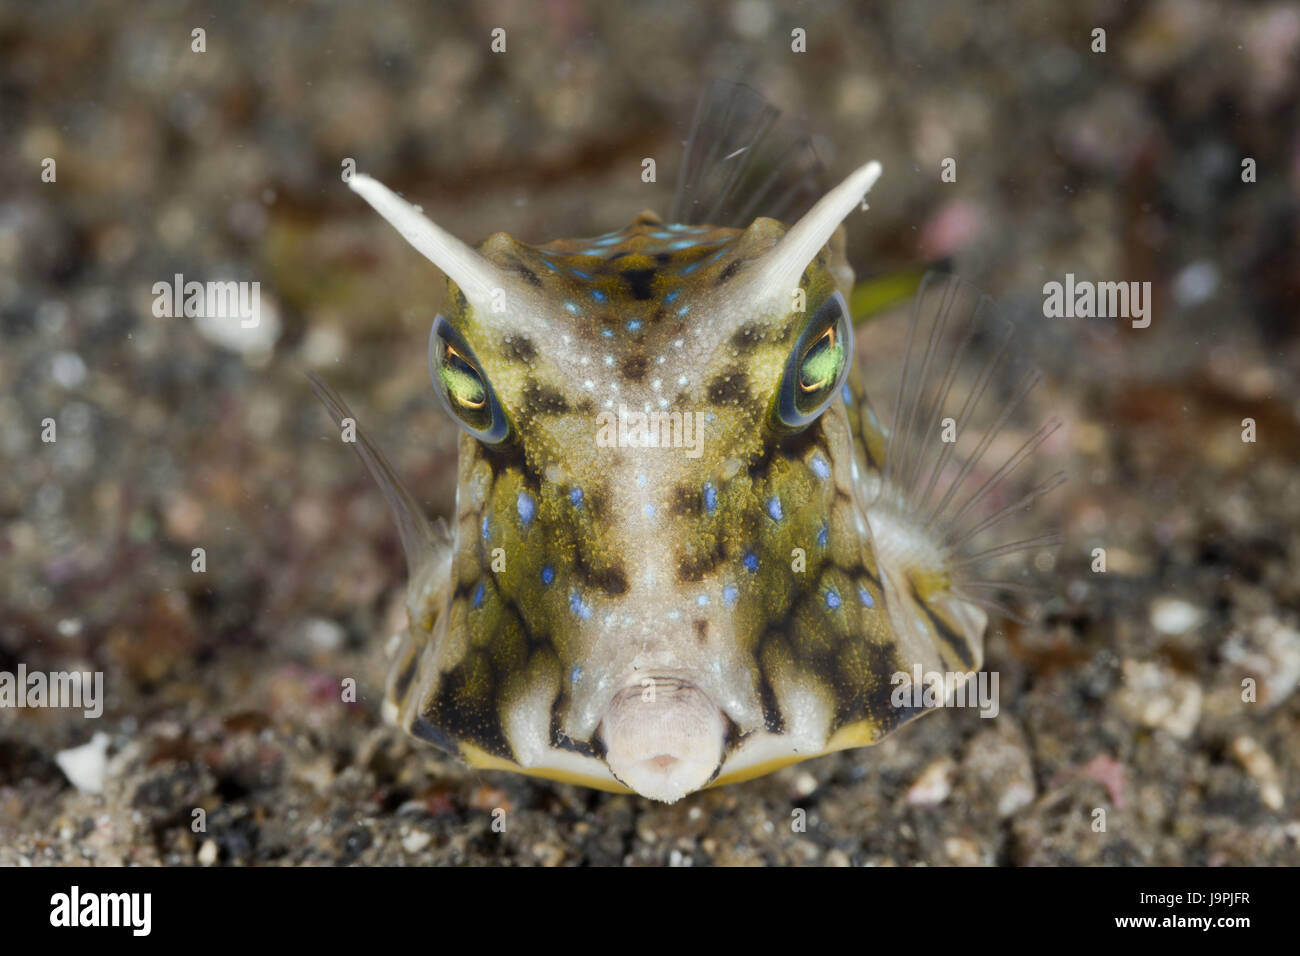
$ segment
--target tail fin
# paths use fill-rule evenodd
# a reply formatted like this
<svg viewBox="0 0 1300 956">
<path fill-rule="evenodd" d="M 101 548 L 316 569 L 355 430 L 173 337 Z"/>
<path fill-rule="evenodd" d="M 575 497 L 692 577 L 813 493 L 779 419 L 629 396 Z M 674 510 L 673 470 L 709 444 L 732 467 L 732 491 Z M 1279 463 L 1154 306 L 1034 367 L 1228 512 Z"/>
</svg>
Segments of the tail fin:
<svg viewBox="0 0 1300 956">
<path fill-rule="evenodd" d="M 995 313 L 991 300 L 955 277 L 931 273 L 925 277 L 914 301 L 885 449 L 881 493 L 871 508 L 873 530 L 881 525 L 885 540 L 876 542 L 886 561 L 900 573 L 932 619 L 936 606 L 952 612 L 965 604 L 1017 617 L 1013 609 L 997 600 L 1002 593 L 1037 590 L 1000 574 L 998 558 L 1060 545 L 1060 535 L 1047 533 L 1015 538 L 1007 532 L 1008 523 L 1066 480 L 1061 471 L 1024 488 L 1024 465 L 1062 423 L 1053 417 L 1028 435 L 1013 429 L 1029 395 L 1042 379 L 1041 372 L 1025 366 L 1013 345 L 1013 323 Z M 982 658 L 982 647 L 968 635 L 973 660 Z M 972 361 L 979 352 L 985 356 L 982 366 Z"/>
<path fill-rule="evenodd" d="M 443 520 L 430 521 L 385 457 L 357 426 L 355 417 L 341 397 L 316 374 L 308 372 L 308 377 L 317 396 L 337 425 L 343 429 L 346 420 L 351 422 L 355 430 L 355 439 L 352 443 L 367 470 L 379 486 L 395 518 L 407 562 L 411 587 L 415 587 L 439 554 L 451 546 L 451 536 Z"/>
</svg>

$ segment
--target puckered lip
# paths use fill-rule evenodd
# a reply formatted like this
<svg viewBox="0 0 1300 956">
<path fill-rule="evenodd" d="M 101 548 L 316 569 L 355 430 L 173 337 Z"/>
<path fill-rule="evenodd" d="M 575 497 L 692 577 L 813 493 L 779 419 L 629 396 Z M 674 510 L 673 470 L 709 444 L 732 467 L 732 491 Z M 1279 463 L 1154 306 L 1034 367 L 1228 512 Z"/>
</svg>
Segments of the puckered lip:
<svg viewBox="0 0 1300 956">
<path fill-rule="evenodd" d="M 729 720 L 712 699 L 691 682 L 673 676 L 654 677 L 646 676 L 634 685 L 625 687 L 613 695 L 598 728 L 607 767 L 616 779 L 646 797 L 671 802 L 707 785 L 719 773 L 725 758 Z"/>
</svg>

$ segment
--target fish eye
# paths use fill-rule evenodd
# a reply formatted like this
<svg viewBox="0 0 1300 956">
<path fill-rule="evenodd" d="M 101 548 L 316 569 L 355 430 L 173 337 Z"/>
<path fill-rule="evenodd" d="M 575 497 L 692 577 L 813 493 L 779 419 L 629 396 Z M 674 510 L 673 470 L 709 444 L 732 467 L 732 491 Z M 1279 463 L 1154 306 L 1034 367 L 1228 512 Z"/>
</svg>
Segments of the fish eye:
<svg viewBox="0 0 1300 956">
<path fill-rule="evenodd" d="M 844 363 L 843 342 L 838 339 L 836 326 L 826 328 L 805 352 L 799 367 L 798 383 L 801 394 L 817 394 L 833 383 Z"/>
<path fill-rule="evenodd" d="M 468 343 L 440 314 L 436 319 L 430 336 L 429 359 L 431 377 L 442 404 L 467 432 L 485 443 L 496 444 L 504 440 L 509 432 L 508 421 L 487 378 Z"/>
<path fill-rule="evenodd" d="M 442 361 L 438 368 L 438 374 L 447 391 L 449 398 L 460 408 L 475 412 L 483 408 L 487 401 L 487 391 L 481 377 L 471 363 L 451 343 L 444 343 Z"/>
<path fill-rule="evenodd" d="M 778 424 L 787 429 L 804 428 L 822 414 L 837 394 L 847 375 L 853 350 L 853 333 L 847 305 L 842 294 L 837 291 L 822 304 L 799 336 L 787 361 L 775 408 Z"/>
</svg>

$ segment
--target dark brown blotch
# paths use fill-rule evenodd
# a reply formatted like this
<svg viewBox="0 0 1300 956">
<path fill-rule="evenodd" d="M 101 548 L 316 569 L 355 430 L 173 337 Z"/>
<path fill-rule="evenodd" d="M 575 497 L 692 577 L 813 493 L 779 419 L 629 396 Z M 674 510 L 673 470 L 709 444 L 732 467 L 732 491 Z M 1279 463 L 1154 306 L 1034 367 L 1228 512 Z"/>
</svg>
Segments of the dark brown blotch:
<svg viewBox="0 0 1300 956">
<path fill-rule="evenodd" d="M 733 278 L 743 267 L 744 261 L 739 259 L 730 263 L 724 268 L 720 274 L 716 284 L 721 285 Z"/>
<path fill-rule="evenodd" d="M 639 300 L 648 300 L 653 296 L 652 283 L 657 271 L 653 268 L 646 268 L 642 269 L 630 269 L 623 271 L 622 276 L 627 285 L 633 298 Z"/>
<path fill-rule="evenodd" d="M 621 565 L 615 564 L 601 568 L 596 568 L 589 565 L 580 552 L 575 559 L 574 569 L 579 578 L 590 588 L 597 589 L 610 596 L 618 596 L 626 593 L 628 586 L 626 574 Z"/>
<path fill-rule="evenodd" d="M 648 368 L 649 362 L 648 357 L 644 354 L 638 353 L 624 357 L 620 364 L 621 372 L 627 380 L 634 382 L 640 382 L 644 377 Z"/>
<path fill-rule="evenodd" d="M 756 348 L 763 340 L 763 332 L 761 328 L 753 324 L 746 324 L 733 333 L 731 343 L 734 347 L 743 352 L 749 352 Z"/>
<path fill-rule="evenodd" d="M 533 411 L 545 414 L 561 414 L 569 411 L 570 407 L 566 398 L 556 389 L 551 386 L 541 384 L 534 379 L 530 378 L 525 385 L 524 394 L 525 405 Z"/>
<path fill-rule="evenodd" d="M 589 508 L 593 519 L 600 521 L 607 519 L 609 513 L 610 495 L 604 486 L 584 490 L 584 507 Z"/>
<path fill-rule="evenodd" d="M 682 484 L 675 487 L 670 507 L 670 515 L 689 517 L 699 514 L 703 505 L 701 489 L 691 485 Z"/>
<path fill-rule="evenodd" d="M 505 340 L 503 347 L 506 357 L 512 360 L 526 363 L 531 362 L 536 358 L 537 352 L 532 340 L 525 336 L 512 336 Z"/>
<path fill-rule="evenodd" d="M 705 552 L 689 553 L 681 557 L 678 564 L 677 574 L 679 581 L 687 583 L 697 583 L 703 580 L 726 560 L 726 549 L 720 540 L 711 550 Z"/>
<path fill-rule="evenodd" d="M 542 288 L 543 284 L 539 276 L 530 268 L 518 260 L 513 260 L 512 265 L 514 271 L 530 284 L 538 288 Z"/>
<path fill-rule="evenodd" d="M 708 387 L 708 397 L 710 401 L 717 404 L 730 403 L 737 403 L 745 399 L 748 393 L 748 375 L 741 369 L 734 367 L 716 376 Z"/>
</svg>

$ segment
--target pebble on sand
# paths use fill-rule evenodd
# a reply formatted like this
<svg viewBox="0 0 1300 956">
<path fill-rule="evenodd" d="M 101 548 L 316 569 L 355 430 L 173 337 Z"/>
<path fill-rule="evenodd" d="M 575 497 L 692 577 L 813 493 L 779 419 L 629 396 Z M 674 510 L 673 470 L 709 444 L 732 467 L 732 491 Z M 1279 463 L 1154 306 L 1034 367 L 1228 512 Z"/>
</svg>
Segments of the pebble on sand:
<svg viewBox="0 0 1300 956">
<path fill-rule="evenodd" d="M 201 865 L 210 866 L 217 862 L 219 854 L 219 848 L 214 840 L 208 839 L 202 845 L 197 855 L 197 860 Z"/>
<path fill-rule="evenodd" d="M 56 763 L 65 776 L 80 792 L 90 794 L 102 794 L 107 764 L 107 754 L 109 743 L 109 735 L 98 731 L 88 743 L 58 752 L 55 756 Z"/>
<path fill-rule="evenodd" d="M 1252 737 L 1243 735 L 1237 737 L 1232 741 L 1230 749 L 1234 758 L 1259 785 L 1261 802 L 1271 810 L 1280 810 L 1285 802 L 1281 778 L 1276 764 L 1269 753 Z"/>
<path fill-rule="evenodd" d="M 1162 634 L 1177 635 L 1187 633 L 1200 625 L 1205 617 L 1204 611 L 1189 602 L 1176 598 L 1162 596 L 1151 602 L 1149 613 L 1151 625 Z"/>
<path fill-rule="evenodd" d="M 1273 709 L 1290 695 L 1300 683 L 1300 631 L 1284 624 L 1272 616 L 1263 616 L 1254 620 L 1245 628 L 1230 635 L 1221 648 L 1221 656 L 1233 669 L 1234 685 L 1244 677 L 1254 677 L 1258 682 L 1258 701 L 1267 710 Z"/>
<path fill-rule="evenodd" d="M 907 792 L 907 803 L 916 806 L 936 806 L 944 802 L 951 793 L 953 779 L 957 769 L 954 761 L 949 756 L 943 756 L 925 768 Z"/>
<path fill-rule="evenodd" d="M 1144 726 L 1161 729 L 1181 740 L 1191 736 L 1200 720 L 1203 695 L 1202 687 L 1195 680 L 1181 676 L 1159 663 L 1125 659 L 1122 665 L 1124 685 L 1118 692 L 1116 703 L 1118 709 L 1130 719 Z"/>
</svg>

